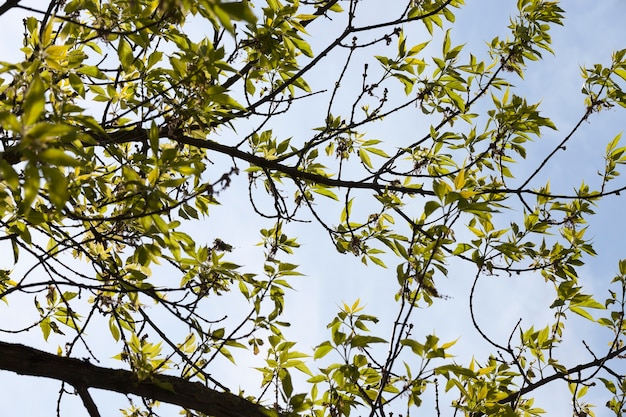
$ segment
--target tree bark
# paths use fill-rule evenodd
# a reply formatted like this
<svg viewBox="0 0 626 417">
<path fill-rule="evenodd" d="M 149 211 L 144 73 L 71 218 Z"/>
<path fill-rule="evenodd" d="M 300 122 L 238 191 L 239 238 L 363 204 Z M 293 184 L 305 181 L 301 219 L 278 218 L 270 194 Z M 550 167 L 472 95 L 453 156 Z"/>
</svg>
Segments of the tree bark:
<svg viewBox="0 0 626 417">
<path fill-rule="evenodd" d="M 0 342 L 0 370 L 7 370 L 22 375 L 45 377 L 65 382 L 79 389 L 94 388 L 126 394 L 133 394 L 205 413 L 217 417 L 266 417 L 275 415 L 275 411 L 263 407 L 230 393 L 213 390 L 199 383 L 168 375 L 156 375 L 150 379 L 139 381 L 136 375 L 130 371 L 100 367 L 83 360 L 55 355 L 19 344 Z"/>
</svg>

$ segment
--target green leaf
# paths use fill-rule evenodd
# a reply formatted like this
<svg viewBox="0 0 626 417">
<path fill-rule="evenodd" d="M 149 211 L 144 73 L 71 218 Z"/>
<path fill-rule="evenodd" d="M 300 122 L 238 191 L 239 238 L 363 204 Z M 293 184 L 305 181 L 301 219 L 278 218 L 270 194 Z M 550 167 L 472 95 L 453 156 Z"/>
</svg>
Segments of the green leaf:
<svg viewBox="0 0 626 417">
<path fill-rule="evenodd" d="M 616 74 L 625 81 L 626 81 L 626 69 L 622 68 L 617 68 L 614 70 L 615 74 Z"/>
<path fill-rule="evenodd" d="M 219 7 L 220 7 L 236 20 L 242 20 L 254 24 L 257 20 L 256 16 L 252 10 L 249 1 L 237 1 L 235 2 L 223 2 L 219 3 Z"/>
<path fill-rule="evenodd" d="M 382 150 L 377 148 L 367 147 L 365 148 L 364 148 L 367 152 L 372 153 L 379 156 L 386 158 L 390 157 L 389 156 L 387 153 Z"/>
<path fill-rule="evenodd" d="M 336 194 L 328 188 L 320 187 L 316 187 L 311 190 L 317 194 L 330 198 L 336 201 L 340 201 L 339 200 Z"/>
<path fill-rule="evenodd" d="M 35 75 L 26 93 L 23 103 L 23 112 L 22 121 L 24 125 L 32 125 L 39 119 L 44 110 L 45 102 L 45 87 L 39 75 Z"/>
<path fill-rule="evenodd" d="M 130 45 L 122 35 L 118 45 L 118 56 L 120 60 L 122 66 L 125 71 L 130 71 L 132 67 L 133 61 L 134 63 L 134 58 L 132 49 Z"/>
<path fill-rule="evenodd" d="M 417 54 L 423 50 L 430 42 L 428 41 L 426 42 L 425 42 L 415 45 L 409 50 L 407 55 L 412 56 Z"/>
<path fill-rule="evenodd" d="M 48 189 L 50 199 L 57 209 L 60 209 L 64 207 L 69 197 L 68 182 L 66 176 L 57 168 L 43 165 L 42 170 Z"/>
<path fill-rule="evenodd" d="M 114 316 L 109 317 L 109 330 L 111 331 L 111 335 L 116 342 L 120 340 L 120 330 L 118 326 Z"/>
<path fill-rule="evenodd" d="M 315 350 L 313 357 L 315 360 L 320 359 L 328 354 L 333 348 L 330 342 L 326 341 L 318 346 Z"/>
<path fill-rule="evenodd" d="M 409 10 L 407 16 L 408 19 L 414 19 L 419 17 L 420 15 L 421 7 L 419 6 L 414 6 L 410 9 Z"/>
<path fill-rule="evenodd" d="M 236 365 L 235 359 L 234 358 L 228 349 L 226 349 L 223 345 L 220 349 L 220 354 L 227 358 L 229 361 Z"/>
<path fill-rule="evenodd" d="M 29 162 L 24 170 L 24 195 L 20 205 L 20 209 L 23 213 L 27 213 L 30 209 L 32 204 L 36 198 L 39 192 L 40 180 L 40 176 L 39 171 L 34 163 Z"/>
<path fill-rule="evenodd" d="M 424 346 L 418 342 L 412 339 L 403 339 L 399 341 L 401 345 L 410 347 L 413 352 L 414 353 L 419 356 L 422 356 L 424 353 Z"/>
<path fill-rule="evenodd" d="M 583 308 L 578 307 L 574 306 L 570 306 L 569 310 L 591 321 L 595 321 L 589 312 L 588 312 Z"/>
<path fill-rule="evenodd" d="M 49 148 L 45 150 L 38 154 L 39 159 L 43 162 L 54 165 L 61 166 L 79 166 L 80 162 L 60 149 L 56 148 Z"/>
<path fill-rule="evenodd" d="M 51 332 L 51 325 L 50 318 L 46 316 L 39 324 L 43 334 L 44 340 L 47 341 Z"/>
<path fill-rule="evenodd" d="M 323 375 L 317 375 L 307 380 L 308 383 L 317 383 L 324 382 L 326 379 L 327 378 Z"/>
<path fill-rule="evenodd" d="M 19 184 L 19 175 L 12 166 L 4 159 L 0 159 L 0 171 L 2 174 L 2 181 L 6 183 L 11 189 L 14 193 L 18 188 Z"/>
<path fill-rule="evenodd" d="M 306 56 L 313 59 L 314 55 L 310 45 L 308 43 L 301 39 L 295 38 L 291 38 L 292 41 L 301 52 Z"/>
<path fill-rule="evenodd" d="M 362 335 L 355 335 L 350 341 L 351 347 L 360 347 L 362 348 L 367 347 L 371 344 L 376 343 L 386 343 L 385 339 L 379 337 Z"/>
<path fill-rule="evenodd" d="M 375 264 L 381 267 L 386 268 L 387 268 L 385 264 L 380 258 L 369 255 L 367 255 L 367 259 L 371 261 Z"/>
<path fill-rule="evenodd" d="M 364 165 L 369 168 L 373 168 L 370 157 L 369 156 L 364 148 L 360 148 L 358 153 L 359 153 L 360 158 Z"/>
<path fill-rule="evenodd" d="M 84 84 L 81 79 L 77 74 L 72 72 L 68 74 L 68 79 L 70 83 L 70 84 L 76 93 L 83 98 L 85 98 L 85 88 Z"/>
<path fill-rule="evenodd" d="M 105 73 L 96 66 L 84 66 L 76 70 L 80 73 L 97 79 L 106 79 L 108 78 Z"/>
<path fill-rule="evenodd" d="M 290 373 L 286 370 L 283 369 L 281 373 L 282 373 L 282 377 L 280 379 L 282 385 L 283 391 L 286 397 L 289 398 L 292 396 L 293 392 L 293 385 L 291 379 Z"/>
<path fill-rule="evenodd" d="M 451 373 L 458 376 L 462 376 L 472 378 L 476 377 L 476 372 L 473 371 L 467 368 L 462 367 L 457 365 L 443 365 L 435 368 L 435 374 L 446 375 L 449 373 Z"/>
</svg>

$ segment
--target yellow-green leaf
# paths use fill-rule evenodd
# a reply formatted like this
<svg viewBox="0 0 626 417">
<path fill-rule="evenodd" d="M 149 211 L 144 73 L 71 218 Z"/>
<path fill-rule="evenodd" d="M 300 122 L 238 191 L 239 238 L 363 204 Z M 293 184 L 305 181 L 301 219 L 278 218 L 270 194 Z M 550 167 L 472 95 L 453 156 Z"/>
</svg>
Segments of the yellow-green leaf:
<svg viewBox="0 0 626 417">
<path fill-rule="evenodd" d="M 23 115 L 22 120 L 24 125 L 30 125 L 36 122 L 44 111 L 45 99 L 45 92 L 44 85 L 39 75 L 35 75 L 25 96 L 23 103 Z"/>
<path fill-rule="evenodd" d="M 129 43 L 122 37 L 120 37 L 120 41 L 118 47 L 118 55 L 122 66 L 127 72 L 131 67 L 134 60 L 133 53 L 132 49 Z"/>
<path fill-rule="evenodd" d="M 334 200 L 339 201 L 339 200 L 335 193 L 329 189 L 327 188 L 318 187 L 311 190 L 316 193 L 330 198 Z"/>
<path fill-rule="evenodd" d="M 76 166 L 80 165 L 80 162 L 60 149 L 54 148 L 48 148 L 38 154 L 39 159 L 43 162 L 59 166 Z"/>
<path fill-rule="evenodd" d="M 457 175 L 454 181 L 455 189 L 458 190 L 462 189 L 465 184 L 465 170 L 461 169 Z"/>
</svg>

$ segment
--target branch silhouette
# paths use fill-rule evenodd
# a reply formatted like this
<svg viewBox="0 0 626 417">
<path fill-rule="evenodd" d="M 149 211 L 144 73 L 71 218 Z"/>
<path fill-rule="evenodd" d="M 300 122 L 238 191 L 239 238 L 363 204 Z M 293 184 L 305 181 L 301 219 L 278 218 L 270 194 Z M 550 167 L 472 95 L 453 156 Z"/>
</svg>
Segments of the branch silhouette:
<svg viewBox="0 0 626 417">
<path fill-rule="evenodd" d="M 100 367 L 78 359 L 59 356 L 19 344 L 0 342 L 0 369 L 23 375 L 44 377 L 63 381 L 73 386 L 83 395 L 88 387 L 126 394 L 132 394 L 202 412 L 217 417 L 270 417 L 274 412 L 228 392 L 220 392 L 207 387 L 198 382 L 192 382 L 181 378 L 168 375 L 156 375 L 150 379 L 139 380 L 135 373 L 125 370 Z"/>
</svg>

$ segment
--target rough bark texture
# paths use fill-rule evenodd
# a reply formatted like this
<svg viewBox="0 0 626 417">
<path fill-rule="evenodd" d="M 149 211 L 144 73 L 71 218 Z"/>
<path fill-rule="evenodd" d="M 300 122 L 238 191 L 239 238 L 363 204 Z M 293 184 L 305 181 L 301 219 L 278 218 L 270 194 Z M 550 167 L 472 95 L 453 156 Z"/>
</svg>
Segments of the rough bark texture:
<svg viewBox="0 0 626 417">
<path fill-rule="evenodd" d="M 133 394 L 205 413 L 217 417 L 264 417 L 273 416 L 274 412 L 230 393 L 216 391 L 198 383 L 167 375 L 159 375 L 151 380 L 139 381 L 134 373 L 125 370 L 105 368 L 94 365 L 86 361 L 55 355 L 19 344 L 0 342 L 0 369 L 11 371 L 23 375 L 44 377 L 63 381 L 79 389 L 94 388 L 128 394 Z"/>
</svg>

